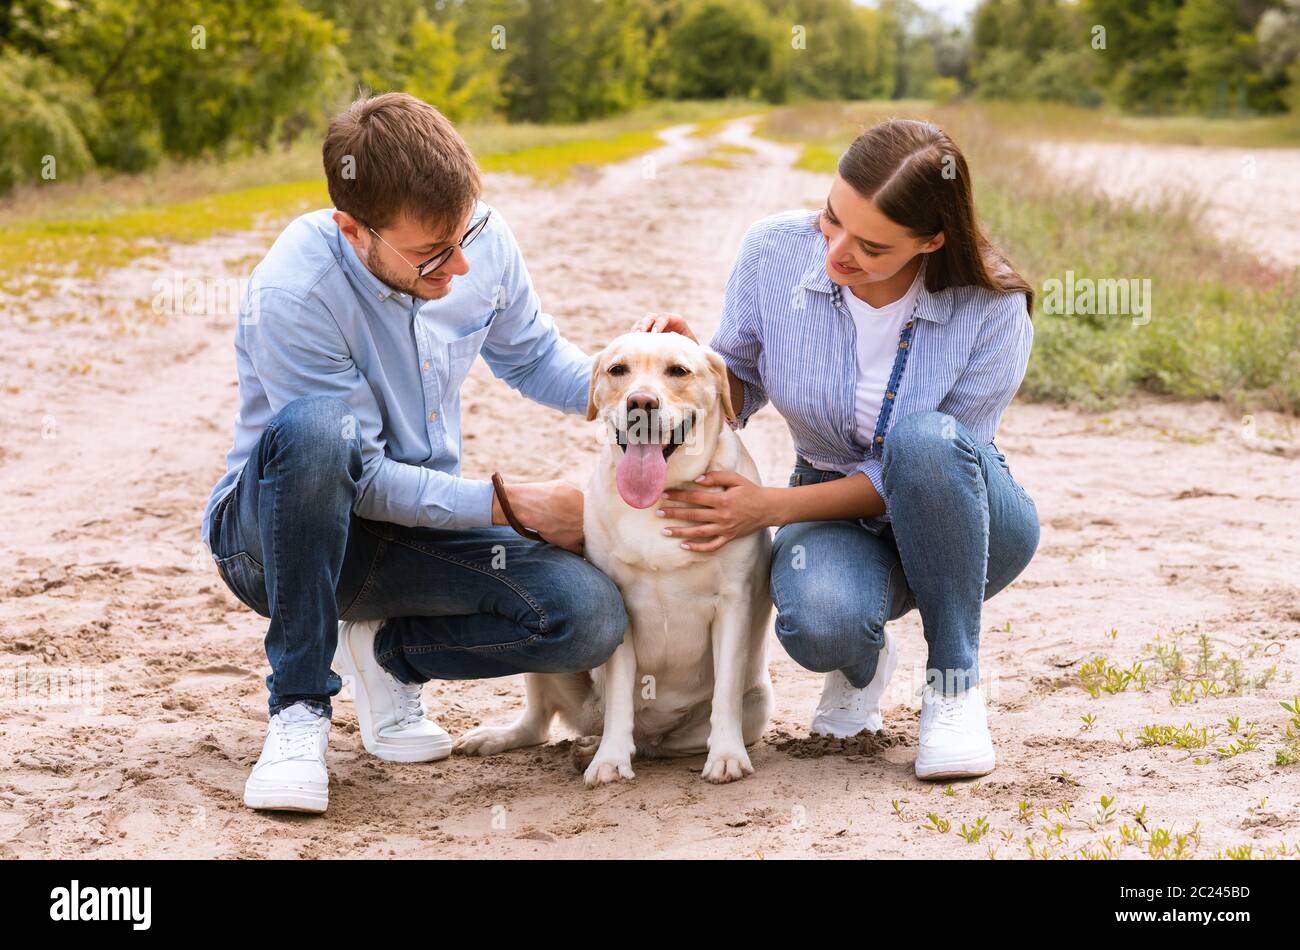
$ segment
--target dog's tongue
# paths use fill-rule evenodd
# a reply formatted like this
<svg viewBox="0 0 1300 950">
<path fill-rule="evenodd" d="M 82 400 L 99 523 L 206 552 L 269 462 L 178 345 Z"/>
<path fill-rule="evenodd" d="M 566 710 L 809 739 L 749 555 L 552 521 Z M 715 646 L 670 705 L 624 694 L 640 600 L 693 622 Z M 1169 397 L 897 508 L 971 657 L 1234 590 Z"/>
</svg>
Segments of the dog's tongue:
<svg viewBox="0 0 1300 950">
<path fill-rule="evenodd" d="M 666 461 L 661 443 L 640 443 L 628 442 L 624 454 L 618 465 L 616 480 L 620 495 L 630 506 L 640 509 L 648 508 L 655 504 L 663 490 L 666 482 Z"/>
</svg>

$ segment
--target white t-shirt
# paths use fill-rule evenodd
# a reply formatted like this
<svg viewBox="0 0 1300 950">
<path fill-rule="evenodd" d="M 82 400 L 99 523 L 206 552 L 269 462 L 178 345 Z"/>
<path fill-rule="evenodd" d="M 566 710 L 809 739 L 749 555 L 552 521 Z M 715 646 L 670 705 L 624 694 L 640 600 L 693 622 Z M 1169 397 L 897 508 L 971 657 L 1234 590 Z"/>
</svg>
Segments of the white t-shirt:
<svg viewBox="0 0 1300 950">
<path fill-rule="evenodd" d="M 925 268 L 921 267 L 906 294 L 898 300 L 879 308 L 874 307 L 854 295 L 850 289 L 843 288 L 841 295 L 855 324 L 856 336 L 857 375 L 855 393 L 856 438 L 864 445 L 871 443 L 898 350 L 898 340 L 904 324 L 911 318 L 920 292 Z M 856 463 L 833 468 L 846 474 L 855 471 Z"/>
</svg>

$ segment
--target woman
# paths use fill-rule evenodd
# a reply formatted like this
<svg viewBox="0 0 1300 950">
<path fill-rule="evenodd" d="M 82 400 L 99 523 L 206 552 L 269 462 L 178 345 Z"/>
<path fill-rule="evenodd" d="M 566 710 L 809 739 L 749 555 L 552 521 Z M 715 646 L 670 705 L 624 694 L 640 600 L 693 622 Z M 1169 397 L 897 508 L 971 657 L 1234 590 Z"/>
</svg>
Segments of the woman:
<svg viewBox="0 0 1300 950">
<path fill-rule="evenodd" d="M 926 779 L 980 776 L 993 771 L 995 758 L 979 683 L 978 654 L 982 602 L 1009 584 L 1029 563 L 1040 537 L 1036 509 L 993 442 L 1000 417 L 1021 383 L 1032 344 L 1032 290 L 978 228 L 966 161 L 948 135 L 927 122 L 890 120 L 863 132 L 843 154 L 824 209 L 771 216 L 750 227 L 728 283 L 720 326 L 711 343 L 726 361 L 738 428 L 769 400 L 789 424 L 798 457 L 787 488 L 763 487 L 733 473 L 709 473 L 701 483 L 723 491 L 668 491 L 665 497 L 701 507 L 674 509 L 665 531 L 691 550 L 714 551 L 733 538 L 777 525 L 770 580 L 777 636 L 790 655 L 805 668 L 828 674 L 811 731 L 841 737 L 882 728 L 880 702 L 897 663 L 897 648 L 885 624 L 917 607 L 929 650 L 915 774 Z M 692 334 L 682 317 L 662 313 L 642 319 L 636 329 Z"/>
</svg>

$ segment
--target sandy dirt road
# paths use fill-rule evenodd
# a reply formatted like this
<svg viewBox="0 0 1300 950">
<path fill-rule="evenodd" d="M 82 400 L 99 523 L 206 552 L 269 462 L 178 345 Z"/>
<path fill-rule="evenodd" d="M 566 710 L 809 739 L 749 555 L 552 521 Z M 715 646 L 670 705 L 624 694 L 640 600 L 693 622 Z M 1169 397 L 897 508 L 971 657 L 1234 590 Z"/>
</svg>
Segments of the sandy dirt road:
<svg viewBox="0 0 1300 950">
<path fill-rule="evenodd" d="M 225 590 L 199 542 L 199 518 L 211 485 L 221 475 L 236 405 L 231 318 L 214 300 L 183 302 L 179 313 L 156 315 L 154 280 L 245 275 L 277 232 L 277 225 L 164 253 L 53 299 L 4 305 L 0 419 L 0 856 L 1025 857 L 1027 837 L 1052 856 L 1100 848 L 1108 836 L 1117 855 L 1139 858 L 1144 845 L 1121 845 L 1118 826 L 1188 833 L 1187 854 L 1300 841 L 1300 781 L 1273 763 L 1285 715 L 1277 703 L 1299 691 L 1300 440 L 1291 421 L 1225 416 L 1220 406 L 1145 402 L 1105 416 L 1013 404 L 998 439 L 1044 522 L 1039 555 L 1017 583 L 986 605 L 982 643 L 999 770 L 950 789 L 917 782 L 912 771 L 917 728 L 914 688 L 926 655 L 914 613 L 896 623 L 903 659 L 885 708 L 886 730 L 878 738 L 812 741 L 806 731 L 822 678 L 797 668 L 774 641 L 775 718 L 751 753 L 757 774 L 737 784 L 715 787 L 699 775 L 702 759 L 639 763 L 636 782 L 587 791 L 569 763 L 568 740 L 488 759 L 456 758 L 427 765 L 386 764 L 363 753 L 351 704 L 338 702 L 330 741 L 331 804 L 326 816 L 267 815 L 245 810 L 241 788 L 265 735 L 263 623 Z M 828 182 L 792 169 L 790 148 L 752 139 L 744 122 L 722 135 L 754 153 L 731 156 L 731 169 L 691 164 L 712 142 L 677 131 L 648 159 L 578 175 L 556 189 L 492 177 L 486 195 L 509 219 L 545 304 L 566 334 L 591 352 L 649 310 L 677 310 L 711 333 L 735 250 L 748 223 L 766 213 L 820 202 Z M 512 393 L 479 362 L 464 390 L 467 476 L 585 477 L 595 453 L 596 430 Z M 1078 667 L 1098 654 L 1127 671 L 1149 644 L 1179 644 L 1192 663 L 1204 633 L 1214 653 L 1239 661 L 1241 693 L 1172 705 L 1167 681 L 1093 698 L 1079 686 Z M 453 733 L 512 716 L 522 701 L 522 679 L 437 683 L 425 687 L 433 713 Z M 794 457 L 783 421 L 766 408 L 744 431 L 767 483 L 784 483 Z M 1225 736 L 1204 751 L 1142 746 L 1136 738 L 1149 725 L 1206 726 Z M 1228 717 L 1257 723 L 1259 749 L 1223 758 Z M 986 817 L 990 830 L 972 844 L 956 833 Z M 1096 818 L 1098 798 L 1115 797 L 1113 818 Z M 1045 808 L 1048 818 L 1019 816 L 1021 801 Z M 951 830 L 928 830 L 930 812 Z"/>
<path fill-rule="evenodd" d="M 1244 250 L 1285 269 L 1300 266 L 1300 148 L 1266 148 L 1256 149 L 1176 145 L 1047 142 L 1034 145 L 1038 159 L 1059 172 L 1065 180 L 1087 182 L 1116 197 L 1139 203 L 1153 200 L 1190 198 L 1203 212 L 1203 227 L 1227 243 L 1238 243 Z"/>
</svg>

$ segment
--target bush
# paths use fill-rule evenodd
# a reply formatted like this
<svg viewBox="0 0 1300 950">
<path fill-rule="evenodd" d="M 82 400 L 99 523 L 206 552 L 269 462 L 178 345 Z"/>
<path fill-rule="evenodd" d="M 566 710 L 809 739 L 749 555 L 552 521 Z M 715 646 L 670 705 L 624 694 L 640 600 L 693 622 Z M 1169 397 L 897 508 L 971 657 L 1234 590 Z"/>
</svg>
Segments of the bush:
<svg viewBox="0 0 1300 950">
<path fill-rule="evenodd" d="M 986 53 L 973 68 L 972 77 L 982 97 L 1001 99 L 1019 99 L 1024 97 L 1024 79 L 1026 64 L 1023 55 L 1010 49 L 1002 48 L 994 48 Z"/>
<path fill-rule="evenodd" d="M 1102 104 L 1104 99 L 1092 80 L 1095 57 L 1101 55 L 1090 49 L 1084 49 L 1069 53 L 1050 53 L 1030 70 L 1024 81 L 1024 94 L 1032 98 L 1048 101 L 1057 101 L 1083 107 L 1095 108 Z"/>
<path fill-rule="evenodd" d="M 105 168 L 135 173 L 154 167 L 163 155 L 162 131 L 157 117 L 146 101 L 134 98 L 115 98 L 104 107 L 105 119 L 99 132 L 89 138 L 89 144 L 96 163 Z"/>
<path fill-rule="evenodd" d="M 926 97 L 939 104 L 946 104 L 959 95 L 961 90 L 960 82 L 956 78 L 942 76 L 931 79 L 926 88 Z"/>
<path fill-rule="evenodd" d="M 86 138 L 102 128 L 102 120 L 86 84 L 70 77 L 47 60 L 4 49 L 0 54 L 0 140 L 6 144 L 0 152 L 0 194 L 21 183 L 46 178 L 73 178 L 89 170 L 94 163 Z"/>
</svg>

